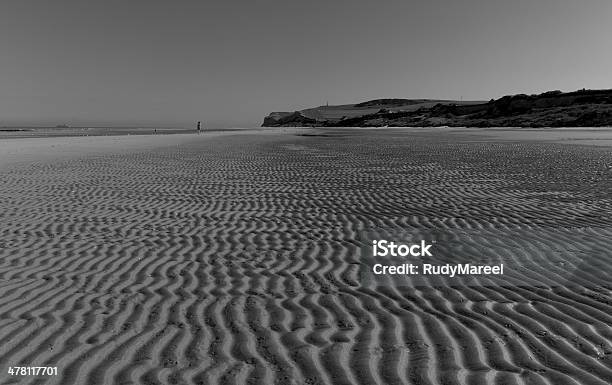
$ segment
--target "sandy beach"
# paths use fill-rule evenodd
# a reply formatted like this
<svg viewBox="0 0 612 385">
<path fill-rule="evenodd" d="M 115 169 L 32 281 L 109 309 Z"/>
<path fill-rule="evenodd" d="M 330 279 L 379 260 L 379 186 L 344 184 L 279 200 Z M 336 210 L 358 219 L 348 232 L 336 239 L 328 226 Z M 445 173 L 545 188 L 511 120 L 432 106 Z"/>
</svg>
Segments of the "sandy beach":
<svg viewBox="0 0 612 385">
<path fill-rule="evenodd" d="M 612 384 L 612 296 L 609 276 L 612 271 L 612 135 L 603 130 L 349 129 L 270 129 L 197 134 L 80 137 L 17 138 L 0 140 L 0 384 L 488 384 Z M 404 232 L 436 242 L 435 262 L 484 258 L 507 265 L 505 277 L 407 282 L 364 280 L 363 234 L 390 236 Z M 57 366 L 58 376 L 7 376 L 7 366 Z"/>
</svg>

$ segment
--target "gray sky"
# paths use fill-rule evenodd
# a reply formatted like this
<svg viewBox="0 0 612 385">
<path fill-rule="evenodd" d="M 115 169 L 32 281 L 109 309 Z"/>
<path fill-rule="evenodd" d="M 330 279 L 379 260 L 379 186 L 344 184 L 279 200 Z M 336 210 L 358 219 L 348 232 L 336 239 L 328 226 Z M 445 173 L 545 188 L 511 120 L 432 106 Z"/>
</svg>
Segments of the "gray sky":
<svg viewBox="0 0 612 385">
<path fill-rule="evenodd" d="M 185 0 L 8 0 L 0 2 L 0 124 L 78 123 L 184 125 L 199 119 L 213 125 L 259 125 L 268 112 L 298 109 L 325 104 L 342 104 L 383 97 L 488 99 L 518 92 L 533 93 L 555 89 L 612 88 L 612 0 L 475 0 L 381 1 L 363 0 L 243 0 L 207 1 Z"/>
</svg>

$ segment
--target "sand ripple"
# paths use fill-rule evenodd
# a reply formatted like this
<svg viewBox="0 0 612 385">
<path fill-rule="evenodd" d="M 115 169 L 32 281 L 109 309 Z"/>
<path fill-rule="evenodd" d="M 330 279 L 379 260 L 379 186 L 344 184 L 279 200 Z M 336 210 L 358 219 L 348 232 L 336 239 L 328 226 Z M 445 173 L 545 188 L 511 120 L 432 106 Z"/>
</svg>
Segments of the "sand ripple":
<svg viewBox="0 0 612 385">
<path fill-rule="evenodd" d="M 383 131 L 337 132 L 328 136 L 252 135 L 195 139 L 190 143 L 158 150 L 42 163 L 1 172 L 0 194 L 0 338 L 0 377 L 4 382 L 64 384 L 273 384 L 612 384 L 612 299 L 609 281 L 600 272 L 611 272 L 612 156 L 608 149 L 533 142 L 494 143 L 473 135 Z M 421 286 L 367 285 L 360 281 L 359 232 L 368 229 L 409 229 L 415 233 L 454 238 L 456 250 L 472 253 L 477 244 L 525 267 L 518 280 L 502 285 L 489 283 Z M 61 375 L 54 378 L 7 378 L 4 367 L 18 365 L 57 366 Z"/>
</svg>

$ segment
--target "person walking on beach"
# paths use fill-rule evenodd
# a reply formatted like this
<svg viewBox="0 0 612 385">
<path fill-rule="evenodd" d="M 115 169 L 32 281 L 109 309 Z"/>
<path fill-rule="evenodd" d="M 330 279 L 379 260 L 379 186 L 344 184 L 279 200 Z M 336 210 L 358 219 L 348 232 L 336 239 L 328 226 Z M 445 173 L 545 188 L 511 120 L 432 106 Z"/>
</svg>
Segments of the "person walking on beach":
<svg viewBox="0 0 612 385">
<path fill-rule="evenodd" d="M 201 123 L 199 120 L 197 123 L 197 129 L 198 135 L 201 131 Z"/>
</svg>

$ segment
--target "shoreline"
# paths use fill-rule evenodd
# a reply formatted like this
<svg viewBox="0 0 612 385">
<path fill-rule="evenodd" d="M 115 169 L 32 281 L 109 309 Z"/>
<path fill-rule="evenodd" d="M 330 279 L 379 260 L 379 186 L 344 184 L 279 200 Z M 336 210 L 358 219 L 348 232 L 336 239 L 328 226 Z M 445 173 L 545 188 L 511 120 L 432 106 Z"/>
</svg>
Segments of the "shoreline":
<svg viewBox="0 0 612 385">
<path fill-rule="evenodd" d="M 43 162 L 68 160 L 74 158 L 89 158 L 97 156 L 113 154 L 119 155 L 184 145 L 196 140 L 200 141 L 218 137 L 248 134 L 268 134 L 292 132 L 299 133 L 302 129 L 262 128 L 255 128 L 251 129 L 234 129 L 210 130 L 199 134 L 194 132 L 188 133 L 159 134 L 88 135 L 47 136 L 43 135 L 23 137 L 4 137 L 0 134 L 0 171 L 10 169 L 15 166 L 26 165 Z"/>
<path fill-rule="evenodd" d="M 197 129 L 175 128 L 136 127 L 93 127 L 89 128 L 85 127 L 56 128 L 52 127 L 22 127 L 16 126 L 14 127 L 8 127 L 0 128 L 0 140 L 4 139 L 50 137 L 79 137 L 102 136 L 130 136 L 159 135 L 198 134 Z M 213 132 L 229 132 L 247 130 L 242 128 L 219 128 L 215 129 L 202 130 L 201 134 Z"/>
</svg>

